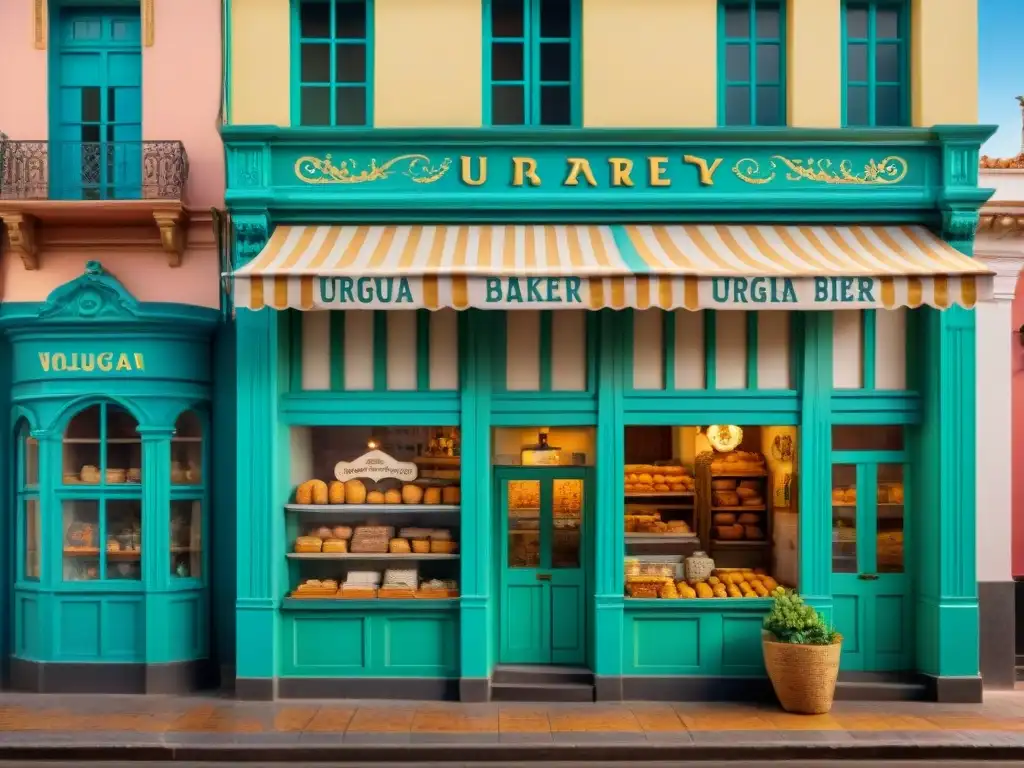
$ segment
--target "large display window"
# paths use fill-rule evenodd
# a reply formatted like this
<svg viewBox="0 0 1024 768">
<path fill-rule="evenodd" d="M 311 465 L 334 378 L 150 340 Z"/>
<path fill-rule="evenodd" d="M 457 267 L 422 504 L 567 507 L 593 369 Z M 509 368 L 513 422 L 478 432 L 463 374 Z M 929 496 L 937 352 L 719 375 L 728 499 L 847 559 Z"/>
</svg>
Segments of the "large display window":
<svg viewBox="0 0 1024 768">
<path fill-rule="evenodd" d="M 142 517 L 142 444 L 137 421 L 131 413 L 119 405 L 104 402 L 82 409 L 69 420 L 62 442 L 62 479 L 60 497 L 63 536 L 62 577 L 64 581 L 122 580 L 137 581 L 141 579 L 141 555 L 143 540 Z"/>
<path fill-rule="evenodd" d="M 31 581 L 39 581 L 41 564 L 40 534 L 39 465 L 39 443 L 31 434 L 27 421 L 22 420 L 17 427 L 16 466 L 16 488 L 20 557 L 18 578 Z"/>
<path fill-rule="evenodd" d="M 457 427 L 336 427 L 292 428 L 292 472 L 294 495 L 287 507 L 289 577 L 292 599 L 452 599 L 458 596 L 461 494 L 460 436 Z"/>
<path fill-rule="evenodd" d="M 639 426 L 626 427 L 624 481 L 625 588 L 627 599 L 765 598 L 779 585 L 796 586 L 797 570 L 798 504 L 796 476 L 797 430 L 792 427 L 708 425 L 675 427 Z"/>
<path fill-rule="evenodd" d="M 175 430 L 171 439 L 171 465 L 170 470 L 171 494 L 169 524 L 170 574 L 172 579 L 201 578 L 203 574 L 204 530 L 204 501 L 205 497 L 204 470 L 206 459 L 204 447 L 204 420 L 202 414 L 192 409 L 181 414 L 176 421 Z"/>
</svg>

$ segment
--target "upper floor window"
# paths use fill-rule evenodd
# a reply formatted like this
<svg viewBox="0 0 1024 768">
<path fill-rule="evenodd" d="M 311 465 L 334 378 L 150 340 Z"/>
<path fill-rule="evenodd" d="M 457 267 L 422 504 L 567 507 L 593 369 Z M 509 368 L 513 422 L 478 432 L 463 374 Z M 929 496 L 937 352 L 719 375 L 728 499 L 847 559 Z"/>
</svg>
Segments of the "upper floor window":
<svg viewBox="0 0 1024 768">
<path fill-rule="evenodd" d="M 719 99 L 720 123 L 729 126 L 780 126 L 786 123 L 785 66 L 785 32 L 783 16 L 783 3 L 778 0 L 720 0 Z"/>
<path fill-rule="evenodd" d="M 905 0 L 849 0 L 845 3 L 843 22 L 844 76 L 844 125 L 851 127 L 871 126 L 876 127 L 906 125 L 909 121 L 909 103 L 908 16 Z"/>
<path fill-rule="evenodd" d="M 486 91 L 485 98 L 487 122 L 491 125 L 518 126 L 562 126 L 579 125 L 581 117 L 580 80 L 580 0 L 485 0 L 485 26 L 487 33 L 485 44 Z"/>
<path fill-rule="evenodd" d="M 372 0 L 294 0 L 298 18 L 293 19 L 293 28 L 298 30 L 297 41 L 293 47 L 293 59 L 298 59 L 298 74 L 297 93 L 293 94 L 293 121 L 302 126 L 362 127 L 372 124 L 371 92 L 372 70 Z"/>
</svg>

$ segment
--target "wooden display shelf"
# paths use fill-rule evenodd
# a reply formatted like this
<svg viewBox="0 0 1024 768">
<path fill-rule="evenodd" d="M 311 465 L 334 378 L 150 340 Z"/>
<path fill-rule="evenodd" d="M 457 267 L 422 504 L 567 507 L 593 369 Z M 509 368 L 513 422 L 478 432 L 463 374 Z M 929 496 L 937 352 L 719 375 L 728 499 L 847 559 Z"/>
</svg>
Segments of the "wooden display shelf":
<svg viewBox="0 0 1024 768">
<path fill-rule="evenodd" d="M 372 513 L 395 514 L 405 513 L 410 514 L 449 514 L 461 512 L 461 505 L 388 504 L 361 504 L 321 505 L 287 504 L 284 509 L 294 512 L 309 512 L 325 514 L 350 513 L 364 515 Z"/>
<path fill-rule="evenodd" d="M 650 492 L 640 493 L 628 492 L 623 495 L 627 499 L 643 499 L 676 498 L 695 498 L 695 492 Z"/>
<path fill-rule="evenodd" d="M 625 537 L 627 543 L 664 543 L 668 544 L 689 543 L 699 539 L 697 533 L 680 534 L 668 534 L 648 533 L 626 532 Z"/>
<path fill-rule="evenodd" d="M 754 506 L 741 506 L 715 506 L 710 508 L 710 512 L 713 514 L 721 512 L 753 512 L 758 513 L 766 511 L 766 505 Z"/>
<path fill-rule="evenodd" d="M 350 552 L 342 553 L 297 553 L 291 552 L 286 555 L 289 559 L 306 560 L 422 560 L 454 560 L 459 558 L 459 554 L 435 553 L 354 553 Z"/>
<path fill-rule="evenodd" d="M 758 548 L 771 546 L 771 542 L 767 540 L 723 540 L 713 539 L 711 543 L 712 547 L 726 548 L 730 547 L 747 548 Z"/>
</svg>

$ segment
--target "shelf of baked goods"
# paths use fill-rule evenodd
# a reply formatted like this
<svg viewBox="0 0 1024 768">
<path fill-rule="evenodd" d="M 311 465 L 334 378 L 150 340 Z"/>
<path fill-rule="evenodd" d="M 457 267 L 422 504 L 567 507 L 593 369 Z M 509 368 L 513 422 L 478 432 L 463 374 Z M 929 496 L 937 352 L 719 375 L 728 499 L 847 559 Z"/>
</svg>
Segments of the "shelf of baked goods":
<svg viewBox="0 0 1024 768">
<path fill-rule="evenodd" d="M 695 482 L 691 473 L 682 465 L 669 462 L 654 464 L 626 464 L 624 468 L 624 490 L 626 498 L 668 498 L 693 499 L 695 492 Z"/>
<path fill-rule="evenodd" d="M 368 491 L 363 481 L 355 479 L 344 482 L 336 480 L 329 483 L 314 479 L 301 484 L 296 490 L 294 503 L 285 505 L 286 510 L 300 512 L 355 514 L 401 513 L 405 514 L 440 513 L 460 513 L 461 493 L 458 485 L 439 486 L 408 483 L 402 485 L 400 489 Z"/>
<path fill-rule="evenodd" d="M 684 565 L 681 558 L 674 562 L 666 558 L 626 559 L 625 564 L 625 596 L 631 600 L 667 599 L 705 599 L 768 598 L 772 591 L 782 585 L 762 568 L 713 568 L 713 562 L 702 553 L 695 553 L 694 559 L 701 560 L 712 568 L 696 568 L 689 579 L 684 577 Z"/>
<path fill-rule="evenodd" d="M 877 515 L 879 519 L 902 519 L 904 515 L 904 490 L 903 483 L 879 483 L 876 492 L 876 503 Z M 832 503 L 834 517 L 841 517 L 852 518 L 856 516 L 857 500 L 857 491 L 855 486 L 839 486 L 832 489 Z"/>
<path fill-rule="evenodd" d="M 412 600 L 453 601 L 459 598 L 458 582 L 453 579 L 422 578 L 415 567 L 381 571 L 348 571 L 342 579 L 306 579 L 290 592 L 285 602 L 294 601 L 298 604 L 310 600 L 357 600 L 361 601 Z"/>
<path fill-rule="evenodd" d="M 102 553 L 109 559 L 133 560 L 141 558 L 141 547 L 133 549 L 112 549 L 108 544 L 108 548 L 102 551 L 95 547 L 65 547 L 62 555 L 67 558 L 98 558 Z M 173 554 L 189 554 L 202 550 L 185 547 L 171 547 L 169 551 Z"/>
<path fill-rule="evenodd" d="M 297 537 L 292 552 L 287 555 L 291 559 L 321 560 L 344 559 L 382 560 L 395 559 L 418 560 L 447 560 L 458 559 L 458 545 L 451 537 L 451 531 L 447 529 L 408 527 L 395 530 L 394 526 L 377 525 L 342 526 L 318 526 L 310 529 L 307 534 Z"/>
<path fill-rule="evenodd" d="M 646 543 L 676 543 L 691 542 L 699 538 L 686 520 L 675 520 L 663 521 L 660 512 L 655 511 L 650 514 L 624 514 L 625 524 L 625 538 L 627 542 Z"/>
<path fill-rule="evenodd" d="M 710 463 L 710 522 L 709 539 L 712 548 L 740 547 L 745 548 L 771 546 L 766 533 L 769 529 L 767 500 L 768 492 L 768 477 L 763 456 L 756 453 L 739 451 L 715 457 Z"/>
</svg>

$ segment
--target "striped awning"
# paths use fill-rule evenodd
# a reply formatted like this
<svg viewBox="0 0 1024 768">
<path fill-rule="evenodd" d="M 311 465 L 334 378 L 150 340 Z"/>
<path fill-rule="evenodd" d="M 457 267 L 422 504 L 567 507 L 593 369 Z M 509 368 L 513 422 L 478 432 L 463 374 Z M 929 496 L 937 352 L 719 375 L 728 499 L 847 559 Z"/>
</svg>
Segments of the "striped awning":
<svg viewBox="0 0 1024 768">
<path fill-rule="evenodd" d="M 584 308 L 849 309 L 960 305 L 970 307 L 991 295 L 992 273 L 921 226 L 638 225 L 580 225 L 286 226 L 276 228 L 261 254 L 233 274 L 236 306 L 252 309 L 435 309 L 446 308 L 537 309 Z"/>
</svg>

